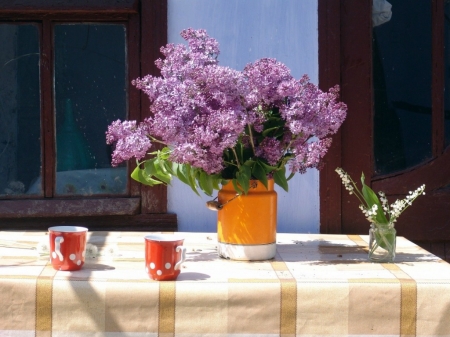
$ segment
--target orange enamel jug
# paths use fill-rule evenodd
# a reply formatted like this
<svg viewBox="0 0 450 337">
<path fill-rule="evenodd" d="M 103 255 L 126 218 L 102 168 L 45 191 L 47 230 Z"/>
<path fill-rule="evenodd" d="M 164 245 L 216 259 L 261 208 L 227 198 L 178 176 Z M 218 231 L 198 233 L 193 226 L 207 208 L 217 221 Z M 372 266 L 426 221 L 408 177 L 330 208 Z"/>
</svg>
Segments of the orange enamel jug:
<svg viewBox="0 0 450 337">
<path fill-rule="evenodd" d="M 277 198 L 277 194 L 274 188 L 274 182 L 270 178 L 267 189 L 261 182 L 255 180 L 251 181 L 251 187 L 246 195 L 243 194 L 236 197 L 236 192 L 231 181 L 223 186 L 218 195 L 218 202 L 224 206 L 218 212 L 218 247 L 219 255 L 223 257 L 238 260 L 264 260 L 274 258 L 276 251 Z"/>
</svg>

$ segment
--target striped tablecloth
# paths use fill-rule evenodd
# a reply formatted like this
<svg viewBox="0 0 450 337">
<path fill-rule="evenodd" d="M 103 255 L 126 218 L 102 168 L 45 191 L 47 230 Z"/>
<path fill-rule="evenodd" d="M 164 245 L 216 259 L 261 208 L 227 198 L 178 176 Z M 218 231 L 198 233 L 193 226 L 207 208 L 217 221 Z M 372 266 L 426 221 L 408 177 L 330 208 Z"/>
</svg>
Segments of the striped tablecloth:
<svg viewBox="0 0 450 337">
<path fill-rule="evenodd" d="M 216 235 L 211 233 L 182 233 L 186 238 L 187 258 L 177 282 L 159 282 L 148 279 L 144 266 L 144 233 L 122 232 L 92 232 L 88 234 L 88 258 L 82 270 L 74 272 L 54 271 L 50 264 L 46 249 L 48 235 L 44 232 L 0 232 L 0 336 L 65 336 L 69 337 L 84 336 L 277 336 L 450 336 L 450 265 L 400 236 L 397 241 L 397 256 L 395 264 L 378 264 L 367 261 L 368 236 L 347 235 L 278 234 L 277 239 L 277 254 L 274 260 L 259 262 L 237 262 L 218 258 L 216 251 Z"/>
</svg>

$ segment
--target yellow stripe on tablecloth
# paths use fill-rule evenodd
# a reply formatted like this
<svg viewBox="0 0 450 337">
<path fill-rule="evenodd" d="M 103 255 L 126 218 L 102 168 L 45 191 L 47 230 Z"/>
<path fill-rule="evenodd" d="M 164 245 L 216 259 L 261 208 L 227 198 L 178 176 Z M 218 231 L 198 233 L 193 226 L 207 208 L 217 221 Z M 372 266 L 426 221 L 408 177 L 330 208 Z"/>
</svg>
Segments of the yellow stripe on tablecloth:
<svg viewBox="0 0 450 337">
<path fill-rule="evenodd" d="M 278 260 L 271 261 L 271 265 L 279 278 L 281 291 L 280 302 L 280 332 L 281 336 L 291 336 L 296 334 L 297 308 L 297 284 L 295 278 L 293 277 L 284 261 L 280 261 L 281 257 L 277 255 Z"/>
<path fill-rule="evenodd" d="M 271 261 L 271 265 L 274 271 L 288 271 L 288 268 L 285 262 L 283 261 L 279 261 L 279 260 L 277 261 Z"/>
<path fill-rule="evenodd" d="M 165 336 L 163 337 L 173 336 L 175 331 L 175 301 L 176 297 L 175 282 L 171 281 L 159 282 L 159 325 L 158 330 L 159 336 Z"/>
<path fill-rule="evenodd" d="M 401 285 L 401 336 L 416 336 L 417 309 L 417 286 L 415 280 L 409 279 L 411 280 L 402 280 Z"/>
<path fill-rule="evenodd" d="M 297 304 L 297 285 L 294 279 L 281 279 L 281 301 L 280 328 L 282 336 L 291 335 L 296 335 L 296 326 Z"/>
<path fill-rule="evenodd" d="M 362 239 L 359 235 L 347 235 L 348 238 L 354 242 L 359 246 L 368 252 L 369 251 L 368 247 L 368 243 Z"/>
<path fill-rule="evenodd" d="M 401 336 L 416 336 L 417 307 L 417 285 L 415 281 L 406 273 L 398 266 L 394 264 L 382 264 L 384 268 L 388 270 L 400 281 L 401 287 L 401 331 Z"/>
<path fill-rule="evenodd" d="M 53 278 L 56 273 L 56 271 L 49 262 L 44 268 L 39 276 L 38 276 L 36 284 L 36 336 L 51 336 L 52 324 L 52 288 Z"/>
<path fill-rule="evenodd" d="M 401 289 L 400 312 L 400 336 L 416 336 L 417 306 L 417 285 L 415 281 L 397 265 L 392 263 L 383 263 L 382 266 L 393 274 L 400 283 Z M 346 235 L 358 245 L 367 245 L 367 243 L 358 235 Z M 388 280 L 372 279 L 369 282 L 389 282 Z"/>
</svg>

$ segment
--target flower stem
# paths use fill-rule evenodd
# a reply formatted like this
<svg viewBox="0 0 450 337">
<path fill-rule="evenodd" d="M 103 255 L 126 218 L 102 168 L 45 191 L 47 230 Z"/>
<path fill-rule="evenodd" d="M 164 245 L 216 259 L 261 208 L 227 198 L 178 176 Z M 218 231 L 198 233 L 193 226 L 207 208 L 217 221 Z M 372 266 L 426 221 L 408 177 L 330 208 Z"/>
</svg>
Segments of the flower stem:
<svg viewBox="0 0 450 337">
<path fill-rule="evenodd" d="M 160 143 L 160 144 L 168 146 L 168 144 L 162 141 L 151 136 L 148 137 L 150 138 L 152 142 Z"/>
<path fill-rule="evenodd" d="M 356 184 L 350 176 L 350 175 L 347 174 L 347 176 L 349 179 L 354 188 L 353 191 L 354 191 L 354 195 L 358 198 L 362 205 L 363 204 L 367 206 L 365 207 L 369 207 L 369 206 L 361 192 L 359 190 Z"/>
<path fill-rule="evenodd" d="M 231 148 L 232 151 L 235 157 L 238 169 L 239 167 L 240 169 L 240 164 L 235 148 Z"/>
<path fill-rule="evenodd" d="M 251 125 L 249 124 L 247 124 L 248 128 L 249 134 L 250 143 L 252 148 L 253 153 L 255 156 L 255 147 L 254 143 L 253 138 L 251 127 Z"/>
</svg>

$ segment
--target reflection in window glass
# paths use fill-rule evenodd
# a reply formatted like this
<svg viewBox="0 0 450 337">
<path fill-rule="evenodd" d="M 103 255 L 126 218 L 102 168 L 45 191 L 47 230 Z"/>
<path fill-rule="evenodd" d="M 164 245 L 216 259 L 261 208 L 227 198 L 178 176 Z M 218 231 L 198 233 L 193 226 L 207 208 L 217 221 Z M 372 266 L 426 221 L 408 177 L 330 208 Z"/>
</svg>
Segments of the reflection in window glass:
<svg viewBox="0 0 450 337">
<path fill-rule="evenodd" d="M 445 3 L 445 65 L 445 124 L 445 145 L 448 146 L 450 145 L 450 4 L 447 0 Z"/>
<path fill-rule="evenodd" d="M 431 157 L 431 52 L 431 1 L 415 1 L 413 7 L 409 1 L 397 0 L 388 0 L 392 5 L 392 17 L 389 21 L 373 28 L 373 65 L 374 103 L 374 143 L 375 173 L 380 174 L 385 174 L 405 169 L 418 164 Z"/>
<path fill-rule="evenodd" d="M 31 25 L 0 24 L 0 143 L 0 196 L 5 196 L 33 194 L 42 194 L 41 178 L 40 115 L 39 57 L 39 31 L 37 26 Z"/>
<path fill-rule="evenodd" d="M 54 36 L 55 54 L 55 106 L 56 128 L 56 194 L 69 195 L 121 194 L 126 192 L 126 167 L 111 168 L 111 159 L 111 148 L 105 143 L 105 132 L 112 121 L 127 118 L 127 96 L 126 36 L 125 27 L 120 24 L 60 24 L 55 26 Z"/>
</svg>

